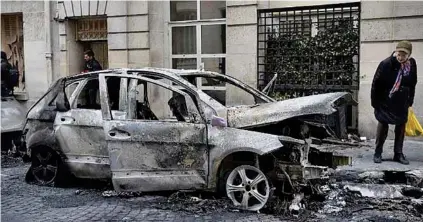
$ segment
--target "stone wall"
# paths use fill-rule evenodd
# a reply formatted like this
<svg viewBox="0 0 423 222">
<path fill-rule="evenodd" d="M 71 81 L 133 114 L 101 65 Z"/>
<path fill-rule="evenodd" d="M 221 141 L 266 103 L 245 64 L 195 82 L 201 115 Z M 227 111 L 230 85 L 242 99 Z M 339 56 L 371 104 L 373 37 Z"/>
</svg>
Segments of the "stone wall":
<svg viewBox="0 0 423 222">
<path fill-rule="evenodd" d="M 234 77 L 244 82 L 253 87 L 257 87 L 257 11 L 258 1 L 227 1 L 227 8 L 226 47 L 226 74 Z M 249 96 L 244 98 L 247 94 L 240 92 L 235 88 L 227 85 L 226 100 L 226 104 L 229 105 L 250 104 L 253 102 Z"/>
<path fill-rule="evenodd" d="M 71 19 L 88 18 L 91 16 L 106 16 L 107 20 L 108 62 L 109 68 L 138 68 L 150 66 L 150 47 L 148 6 L 149 2 L 145 1 L 105 1 L 91 0 L 89 1 L 69 1 L 59 2 L 58 6 L 59 18 L 59 26 L 61 54 L 60 64 L 62 76 L 70 75 L 79 72 L 78 68 L 81 64 L 82 50 L 75 42 L 74 35 L 74 28 Z"/>
<path fill-rule="evenodd" d="M 164 68 L 162 67 L 170 68 L 170 55 L 171 51 L 168 30 L 168 23 L 170 19 L 170 11 L 169 2 L 163 1 L 148 1 L 149 19 L 150 47 L 150 63 L 152 67 L 157 67 Z"/>
<path fill-rule="evenodd" d="M 111 1 L 107 7 L 108 38 L 109 54 L 109 68 L 118 68 L 122 67 L 137 68 L 145 67 L 150 65 L 149 45 L 148 2 L 142 1 L 130 1 L 126 2 L 120 1 Z"/>
</svg>

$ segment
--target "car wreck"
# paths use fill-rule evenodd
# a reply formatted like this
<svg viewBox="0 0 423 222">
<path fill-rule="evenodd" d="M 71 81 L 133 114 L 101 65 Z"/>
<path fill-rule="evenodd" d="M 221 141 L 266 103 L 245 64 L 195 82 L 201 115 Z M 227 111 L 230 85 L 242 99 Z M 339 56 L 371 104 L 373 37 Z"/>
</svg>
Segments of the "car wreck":
<svg viewBox="0 0 423 222">
<path fill-rule="evenodd" d="M 325 178 L 327 168 L 334 165 L 331 159 L 324 161 L 318 156 L 323 153 L 312 146 L 310 136 L 313 127 L 331 128 L 325 122 L 343 106 L 354 102 L 350 93 L 330 93 L 280 101 L 276 101 L 263 93 L 231 77 L 216 73 L 196 70 L 181 70 L 146 68 L 142 69 L 114 69 L 76 75 L 58 79 L 41 99 L 30 108 L 23 132 L 32 163 L 28 173 L 39 185 L 57 184 L 68 172 L 78 178 L 111 179 L 115 190 L 140 192 L 174 190 L 209 190 L 224 193 L 231 199 L 234 205 L 242 209 L 256 211 L 264 207 L 271 196 L 274 188 L 284 193 L 296 193 L 311 180 Z M 251 99 L 231 107 L 195 86 L 197 78 L 228 84 L 249 95 Z"/>
<path fill-rule="evenodd" d="M 15 95 L 2 95 L 1 98 L 1 151 L 9 151 L 15 148 L 15 152 L 19 152 L 20 149 L 22 149 L 21 144 L 21 139 L 22 129 L 25 122 L 25 118 L 26 108 L 23 102 L 21 102 L 17 99 Z"/>
</svg>

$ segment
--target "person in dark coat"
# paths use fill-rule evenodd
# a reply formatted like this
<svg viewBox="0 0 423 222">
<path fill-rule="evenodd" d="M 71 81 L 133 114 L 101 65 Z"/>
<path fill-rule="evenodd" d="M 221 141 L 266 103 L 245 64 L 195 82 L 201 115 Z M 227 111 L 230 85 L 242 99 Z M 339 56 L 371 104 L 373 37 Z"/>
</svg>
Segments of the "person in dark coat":
<svg viewBox="0 0 423 222">
<path fill-rule="evenodd" d="M 86 61 L 85 63 L 84 72 L 89 72 L 102 70 L 102 68 L 99 62 L 95 59 L 94 54 L 95 53 L 91 50 L 88 50 L 84 52 L 84 60 Z"/>
<path fill-rule="evenodd" d="M 410 164 L 403 153 L 403 145 L 405 133 L 405 128 L 408 117 L 408 109 L 413 105 L 415 93 L 415 89 L 417 82 L 417 68 L 415 59 L 411 58 L 412 48 L 412 44 L 408 41 L 402 41 L 397 44 L 396 50 L 387 58 L 380 63 L 374 76 L 371 91 L 371 104 L 374 109 L 375 116 L 378 122 L 376 141 L 376 147 L 374 157 L 374 163 L 382 163 L 382 156 L 383 146 L 388 134 L 389 124 L 395 125 L 394 160 L 403 164 Z"/>
<path fill-rule="evenodd" d="M 1 51 L 1 95 L 4 96 L 9 96 L 13 88 L 12 89 L 9 83 L 10 81 L 11 72 L 10 72 L 12 68 L 11 64 L 8 62 L 6 53 L 3 51 Z"/>
</svg>

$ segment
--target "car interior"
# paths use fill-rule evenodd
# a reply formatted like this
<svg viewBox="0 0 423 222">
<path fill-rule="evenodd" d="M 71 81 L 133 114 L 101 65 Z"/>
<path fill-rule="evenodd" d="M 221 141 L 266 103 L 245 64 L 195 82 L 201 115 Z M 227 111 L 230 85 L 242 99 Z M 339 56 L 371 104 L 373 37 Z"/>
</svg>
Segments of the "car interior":
<svg viewBox="0 0 423 222">
<path fill-rule="evenodd" d="M 136 105 L 137 108 L 136 113 L 136 119 L 153 120 L 160 120 L 155 114 L 151 108 L 149 100 L 149 93 L 147 89 L 150 87 L 156 87 L 163 88 L 154 84 L 139 80 L 137 84 L 137 90 L 134 91 L 129 88 L 128 93 L 134 92 L 142 96 L 137 96 Z M 185 98 L 184 96 L 178 93 L 172 91 L 174 95 L 169 99 L 167 103 L 173 116 L 179 121 L 185 122 L 187 119 L 188 113 Z M 163 104 L 163 108 L 167 105 Z"/>
<path fill-rule="evenodd" d="M 78 96 L 77 101 L 76 108 L 85 109 L 101 109 L 99 82 L 97 78 L 93 79 L 90 79 L 84 87 Z M 120 82 L 120 78 L 115 77 L 111 77 L 106 80 L 108 86 L 109 92 L 109 103 L 112 110 L 119 110 L 119 98 Z"/>
<path fill-rule="evenodd" d="M 128 85 L 128 97 L 130 93 L 136 93 L 136 108 L 134 117 L 135 119 L 150 120 L 160 120 L 151 108 L 147 89 L 152 86 L 161 87 L 154 84 L 139 80 L 137 80 L 136 89 L 132 89 Z M 97 78 L 89 80 L 81 91 L 76 101 L 76 108 L 85 109 L 101 109 L 99 82 Z M 163 107 L 168 106 L 173 116 L 178 121 L 186 122 L 188 114 L 185 98 L 183 95 L 172 91 L 173 95 Z M 119 95 L 121 80 L 119 77 L 108 77 L 106 80 L 107 84 L 109 99 L 111 110 L 119 110 Z"/>
</svg>

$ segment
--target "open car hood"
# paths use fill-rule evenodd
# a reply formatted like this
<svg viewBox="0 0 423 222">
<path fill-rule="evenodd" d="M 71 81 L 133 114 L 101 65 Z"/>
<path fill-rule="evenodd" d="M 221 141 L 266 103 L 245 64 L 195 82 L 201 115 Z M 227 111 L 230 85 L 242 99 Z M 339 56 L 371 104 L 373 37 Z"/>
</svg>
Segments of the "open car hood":
<svg viewBox="0 0 423 222">
<path fill-rule="evenodd" d="M 245 106 L 233 107 L 228 110 L 228 126 L 238 128 L 246 128 L 267 125 L 275 123 L 295 117 L 317 114 L 320 115 L 329 115 L 336 112 L 336 107 L 346 104 L 358 104 L 353 99 L 351 94 L 346 92 L 340 92 L 336 93 L 330 93 L 308 96 L 275 102 L 249 106 Z"/>
</svg>

